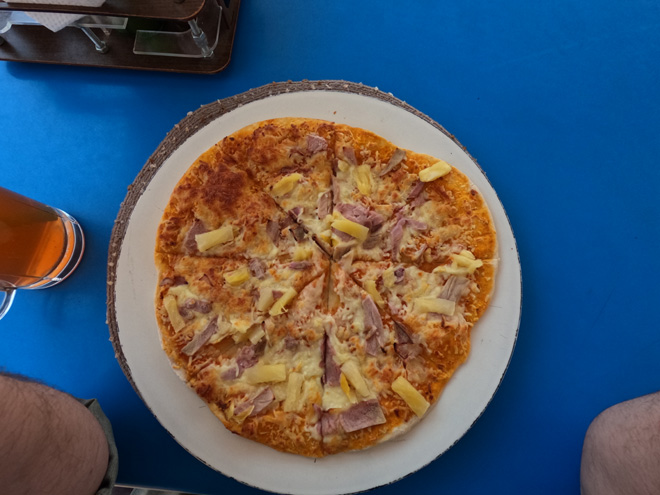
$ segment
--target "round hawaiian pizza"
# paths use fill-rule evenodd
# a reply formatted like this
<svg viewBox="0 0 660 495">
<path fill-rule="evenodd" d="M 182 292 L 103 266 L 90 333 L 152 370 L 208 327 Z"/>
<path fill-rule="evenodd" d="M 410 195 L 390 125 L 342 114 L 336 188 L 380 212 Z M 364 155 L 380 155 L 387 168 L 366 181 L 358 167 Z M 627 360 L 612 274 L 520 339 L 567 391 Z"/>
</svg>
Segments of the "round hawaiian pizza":
<svg viewBox="0 0 660 495">
<path fill-rule="evenodd" d="M 470 346 L 470 331 L 489 305 L 496 266 L 496 235 L 488 208 L 470 179 L 446 161 L 402 148 L 367 130 L 314 119 L 284 118 L 256 123 L 226 137 L 199 157 L 175 186 L 159 226 L 154 256 L 159 274 L 155 308 L 163 347 L 177 371 L 230 431 L 281 451 L 316 457 L 369 447 L 405 433 L 426 415 L 459 365 L 466 360 Z"/>
</svg>

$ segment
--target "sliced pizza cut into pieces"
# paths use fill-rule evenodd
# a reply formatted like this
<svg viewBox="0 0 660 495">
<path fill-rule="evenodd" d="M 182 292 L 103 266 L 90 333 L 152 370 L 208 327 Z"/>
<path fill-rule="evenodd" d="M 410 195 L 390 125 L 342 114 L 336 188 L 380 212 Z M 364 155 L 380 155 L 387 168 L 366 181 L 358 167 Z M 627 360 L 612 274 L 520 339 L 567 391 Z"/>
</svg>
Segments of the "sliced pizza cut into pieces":
<svg viewBox="0 0 660 495">
<path fill-rule="evenodd" d="M 247 342 L 237 345 L 233 352 L 218 357 L 201 369 L 191 381 L 191 385 L 208 404 L 211 410 L 230 431 L 278 450 L 311 457 L 323 456 L 320 417 L 322 398 L 322 378 L 324 371 L 321 363 L 325 331 L 329 318 L 322 310 L 327 277 L 324 273 L 304 287 L 289 305 L 286 313 L 269 317 L 259 325 L 260 333 L 254 342 Z"/>
<path fill-rule="evenodd" d="M 264 192 L 241 170 L 229 163 L 214 148 L 202 155 L 185 174 L 176 186 L 166 207 L 157 234 L 156 252 L 163 253 L 205 257 L 224 257 L 274 259 L 291 259 L 298 245 L 306 239 L 305 231 L 277 206 L 270 196 Z"/>
<path fill-rule="evenodd" d="M 253 258 L 249 260 L 208 258 L 157 254 L 156 259 L 159 283 L 156 295 L 156 315 L 160 327 L 163 346 L 175 366 L 190 370 L 189 375 L 209 360 L 234 349 L 235 345 L 248 342 L 254 345 L 258 343 L 263 332 L 260 324 L 268 318 L 286 313 L 298 294 L 308 284 L 327 270 L 328 262 L 316 247 L 316 254 L 312 259 L 296 262 L 283 263 Z"/>
<path fill-rule="evenodd" d="M 324 387 L 321 423 L 324 453 L 329 454 L 365 448 L 387 440 L 406 431 L 415 424 L 437 398 L 443 382 L 437 368 L 424 365 L 412 374 L 407 373 L 406 360 L 395 352 L 396 330 L 393 322 L 386 314 L 381 312 L 370 295 L 358 287 L 338 265 L 333 264 L 329 312 L 332 316 L 332 326 L 328 328 L 324 350 Z M 404 384 L 405 391 L 396 392 L 396 384 Z M 413 366 L 419 368 L 418 364 L 423 363 L 423 357 L 417 359 Z"/>
<path fill-rule="evenodd" d="M 375 301 L 390 314 L 396 323 L 396 349 L 398 354 L 404 357 L 411 353 L 417 354 L 422 352 L 442 370 L 451 374 L 465 359 L 470 349 L 470 330 L 488 306 L 492 289 L 494 268 L 492 264 L 482 264 L 471 273 L 467 270 L 450 273 L 442 271 L 426 272 L 414 266 L 394 265 L 389 262 L 355 262 L 351 268 L 351 276 L 374 297 Z"/>
<path fill-rule="evenodd" d="M 281 208 L 316 237 L 329 229 L 330 215 L 332 211 L 332 196 L 331 185 L 333 161 L 334 125 L 330 122 L 312 119 L 290 118 L 281 118 L 257 123 L 240 130 L 218 143 L 218 148 L 243 168 L 259 187 L 273 198 Z"/>
</svg>

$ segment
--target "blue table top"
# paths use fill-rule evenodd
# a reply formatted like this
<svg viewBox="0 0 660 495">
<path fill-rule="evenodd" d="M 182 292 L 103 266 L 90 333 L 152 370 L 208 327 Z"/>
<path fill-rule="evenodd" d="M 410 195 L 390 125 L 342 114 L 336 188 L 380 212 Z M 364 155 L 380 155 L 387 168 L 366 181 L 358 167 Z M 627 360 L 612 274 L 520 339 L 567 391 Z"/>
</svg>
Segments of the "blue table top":
<svg viewBox="0 0 660 495">
<path fill-rule="evenodd" d="M 660 180 L 660 5 L 647 0 L 530 3 L 526 1 L 402 2 L 368 0 L 350 3 L 311 1 L 276 2 L 259 0 L 242 3 L 231 64 L 219 75 L 190 75 L 0 62 L 0 185 L 70 212 L 83 224 L 87 242 L 86 255 L 74 275 L 57 288 L 19 293 L 9 314 L 0 322 L 0 367 L 40 379 L 79 397 L 97 397 L 112 422 L 120 454 L 119 482 L 211 494 L 260 492 L 217 473 L 191 456 L 171 438 L 134 392 L 115 359 L 105 320 L 107 251 L 113 223 L 129 185 L 166 134 L 187 112 L 213 101 L 274 81 L 310 79 L 341 79 L 364 83 L 392 93 L 443 125 L 475 156 L 501 199 L 516 235 L 523 273 L 523 310 L 518 341 L 504 382 L 481 418 L 453 448 L 421 471 L 374 492 L 579 494 L 579 465 L 583 436 L 591 420 L 608 405 L 660 389 L 660 339 L 654 309 L 660 297 L 657 281 L 660 270 L 660 204 L 655 196 Z"/>
</svg>

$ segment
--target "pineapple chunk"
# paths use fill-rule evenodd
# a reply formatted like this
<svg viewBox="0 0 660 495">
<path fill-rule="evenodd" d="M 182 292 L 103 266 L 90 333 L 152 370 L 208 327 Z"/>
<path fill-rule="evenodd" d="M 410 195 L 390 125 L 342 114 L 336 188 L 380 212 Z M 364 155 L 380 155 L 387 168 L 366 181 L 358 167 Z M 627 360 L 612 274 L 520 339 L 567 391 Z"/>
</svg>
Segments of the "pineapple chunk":
<svg viewBox="0 0 660 495">
<path fill-rule="evenodd" d="M 163 301 L 163 304 L 174 330 L 178 332 L 180 330 L 185 326 L 185 322 L 180 313 L 179 314 L 177 299 L 172 295 L 166 295 Z"/>
<path fill-rule="evenodd" d="M 240 424 L 243 423 L 246 418 L 251 414 L 254 409 L 253 405 L 249 407 L 242 412 L 238 415 L 234 415 L 234 411 L 235 407 L 233 401 L 230 405 L 226 414 L 228 419 L 232 420 Z"/>
<path fill-rule="evenodd" d="M 354 393 L 351 389 L 345 374 L 341 372 L 340 379 L 340 386 L 344 393 L 351 403 L 356 403 L 357 399 Z"/>
<path fill-rule="evenodd" d="M 452 261 L 451 265 L 445 265 L 436 267 L 433 271 L 434 273 L 441 272 L 461 276 L 466 276 L 474 273 L 475 270 L 483 265 L 483 261 L 475 258 L 473 254 L 467 250 L 463 250 L 458 254 L 451 254 Z"/>
<path fill-rule="evenodd" d="M 309 245 L 300 245 L 296 247 L 296 248 L 293 254 L 294 261 L 302 261 L 310 259 L 313 255 L 313 248 Z"/>
<path fill-rule="evenodd" d="M 271 382 L 281 382 L 285 381 L 287 377 L 285 364 L 281 363 L 282 364 L 258 364 L 251 368 L 247 369 L 244 373 L 245 380 L 251 384 L 255 384 Z"/>
<path fill-rule="evenodd" d="M 300 402 L 304 379 L 302 373 L 292 372 L 289 376 L 287 383 L 286 394 L 283 404 L 283 409 L 285 412 L 294 411 L 298 411 L 300 408 Z"/>
<path fill-rule="evenodd" d="M 368 238 L 369 232 L 369 228 L 360 224 L 344 218 L 338 218 L 332 222 L 332 227 L 340 231 L 352 236 L 362 242 Z"/>
<path fill-rule="evenodd" d="M 399 376 L 392 384 L 392 390 L 398 394 L 408 405 L 418 417 L 422 417 L 430 406 L 429 402 L 425 399 L 423 395 L 410 384 L 403 376 Z"/>
<path fill-rule="evenodd" d="M 459 267 L 463 267 L 467 268 L 468 273 L 472 274 L 475 270 L 483 265 L 483 261 L 475 259 L 474 255 L 468 251 L 463 251 L 459 254 L 455 254 L 451 255 L 453 260 Z"/>
<path fill-rule="evenodd" d="M 345 172 L 350 168 L 350 166 L 346 161 L 339 159 L 337 161 L 337 167 L 340 171 Z"/>
<path fill-rule="evenodd" d="M 357 365 L 354 361 L 346 361 L 341 367 L 343 374 L 345 374 L 348 381 L 353 387 L 358 394 L 363 397 L 368 397 L 370 393 L 368 386 L 361 373 Z"/>
<path fill-rule="evenodd" d="M 343 390 L 339 387 L 326 385 L 323 389 L 322 402 L 322 406 L 323 410 L 338 409 L 343 409 L 348 407 L 351 405 L 351 401 L 347 397 Z"/>
<path fill-rule="evenodd" d="M 474 255 L 474 254 L 467 250 L 463 250 L 459 253 L 462 257 L 463 256 L 472 260 L 474 260 L 476 259 Z"/>
<path fill-rule="evenodd" d="M 415 310 L 419 313 L 429 313 L 429 312 L 442 314 L 452 316 L 455 311 L 455 303 L 456 302 L 444 299 L 431 297 L 422 297 L 414 299 L 414 304 Z"/>
<path fill-rule="evenodd" d="M 233 226 L 227 225 L 205 233 L 195 235 L 195 239 L 199 251 L 204 252 L 218 245 L 232 241 L 234 238 Z"/>
<path fill-rule="evenodd" d="M 262 338 L 266 335 L 263 326 L 260 324 L 255 324 L 247 331 L 246 335 L 248 339 L 254 345 L 261 341 Z"/>
<path fill-rule="evenodd" d="M 224 279 L 229 285 L 236 286 L 240 285 L 251 278 L 251 274 L 248 267 L 243 267 L 238 269 L 231 272 L 224 274 Z"/>
<path fill-rule="evenodd" d="M 297 185 L 299 181 L 302 177 L 302 175 L 298 173 L 294 173 L 280 179 L 272 188 L 272 194 L 275 196 L 282 196 L 292 191 Z"/>
<path fill-rule="evenodd" d="M 459 267 L 454 261 L 449 265 L 443 265 L 436 267 L 433 271 L 433 273 L 439 273 L 437 272 L 446 273 L 451 275 L 462 276 L 468 276 L 469 272 L 467 267 Z"/>
<path fill-rule="evenodd" d="M 394 286 L 395 284 L 396 278 L 394 274 L 394 269 L 390 267 L 383 272 L 382 276 L 385 287 L 390 288 Z"/>
<path fill-rule="evenodd" d="M 451 165 L 445 161 L 440 160 L 429 167 L 424 169 L 419 172 L 419 179 L 423 182 L 430 182 L 435 180 L 449 173 L 452 169 Z"/>
<path fill-rule="evenodd" d="M 377 289 L 376 285 L 374 280 L 367 280 L 365 283 L 365 289 L 371 296 L 378 306 L 384 307 L 385 303 Z"/>
<path fill-rule="evenodd" d="M 297 294 L 296 290 L 292 288 L 288 288 L 284 294 L 276 301 L 270 309 L 268 313 L 272 316 L 276 316 L 285 312 L 285 306 L 290 303 Z"/>
<path fill-rule="evenodd" d="M 332 231 L 329 229 L 319 233 L 318 238 L 327 244 L 332 244 Z M 327 218 L 330 216 L 326 217 Z"/>
<path fill-rule="evenodd" d="M 355 168 L 353 174 L 358 190 L 363 194 L 367 195 L 371 194 L 373 187 L 372 175 L 370 165 L 364 164 Z"/>
<path fill-rule="evenodd" d="M 262 289 L 259 293 L 259 298 L 257 302 L 256 307 L 258 311 L 264 312 L 268 310 L 273 306 L 274 300 L 273 294 L 271 289 Z"/>
</svg>

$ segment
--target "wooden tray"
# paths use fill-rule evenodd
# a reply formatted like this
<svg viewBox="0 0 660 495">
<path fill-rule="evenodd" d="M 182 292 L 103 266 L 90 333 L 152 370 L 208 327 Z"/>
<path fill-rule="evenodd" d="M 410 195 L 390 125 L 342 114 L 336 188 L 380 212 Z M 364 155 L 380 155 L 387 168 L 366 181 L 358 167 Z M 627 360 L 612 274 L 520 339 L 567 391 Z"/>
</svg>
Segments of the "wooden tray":
<svg viewBox="0 0 660 495">
<path fill-rule="evenodd" d="M 132 0 L 107 0 L 101 7 L 55 6 L 0 2 L 0 10 L 12 10 L 28 12 L 51 12 L 124 17 L 128 19 L 126 28 L 121 30 L 115 29 L 104 32 L 95 29 L 95 35 L 109 47 L 105 54 L 95 50 L 94 45 L 80 29 L 68 27 L 54 33 L 45 27 L 15 25 L 0 37 L 0 60 L 84 66 L 107 67 L 175 72 L 212 74 L 223 70 L 230 61 L 241 0 L 217 1 L 222 9 L 221 24 L 218 42 L 212 56 L 205 58 L 190 58 L 174 56 L 134 54 L 133 49 L 136 31 L 141 29 L 183 31 L 187 28 L 187 21 L 194 19 L 201 13 L 207 1 L 217 0 L 185 0 L 179 3 L 175 0 L 152 0 L 148 2 L 136 2 Z"/>
</svg>

